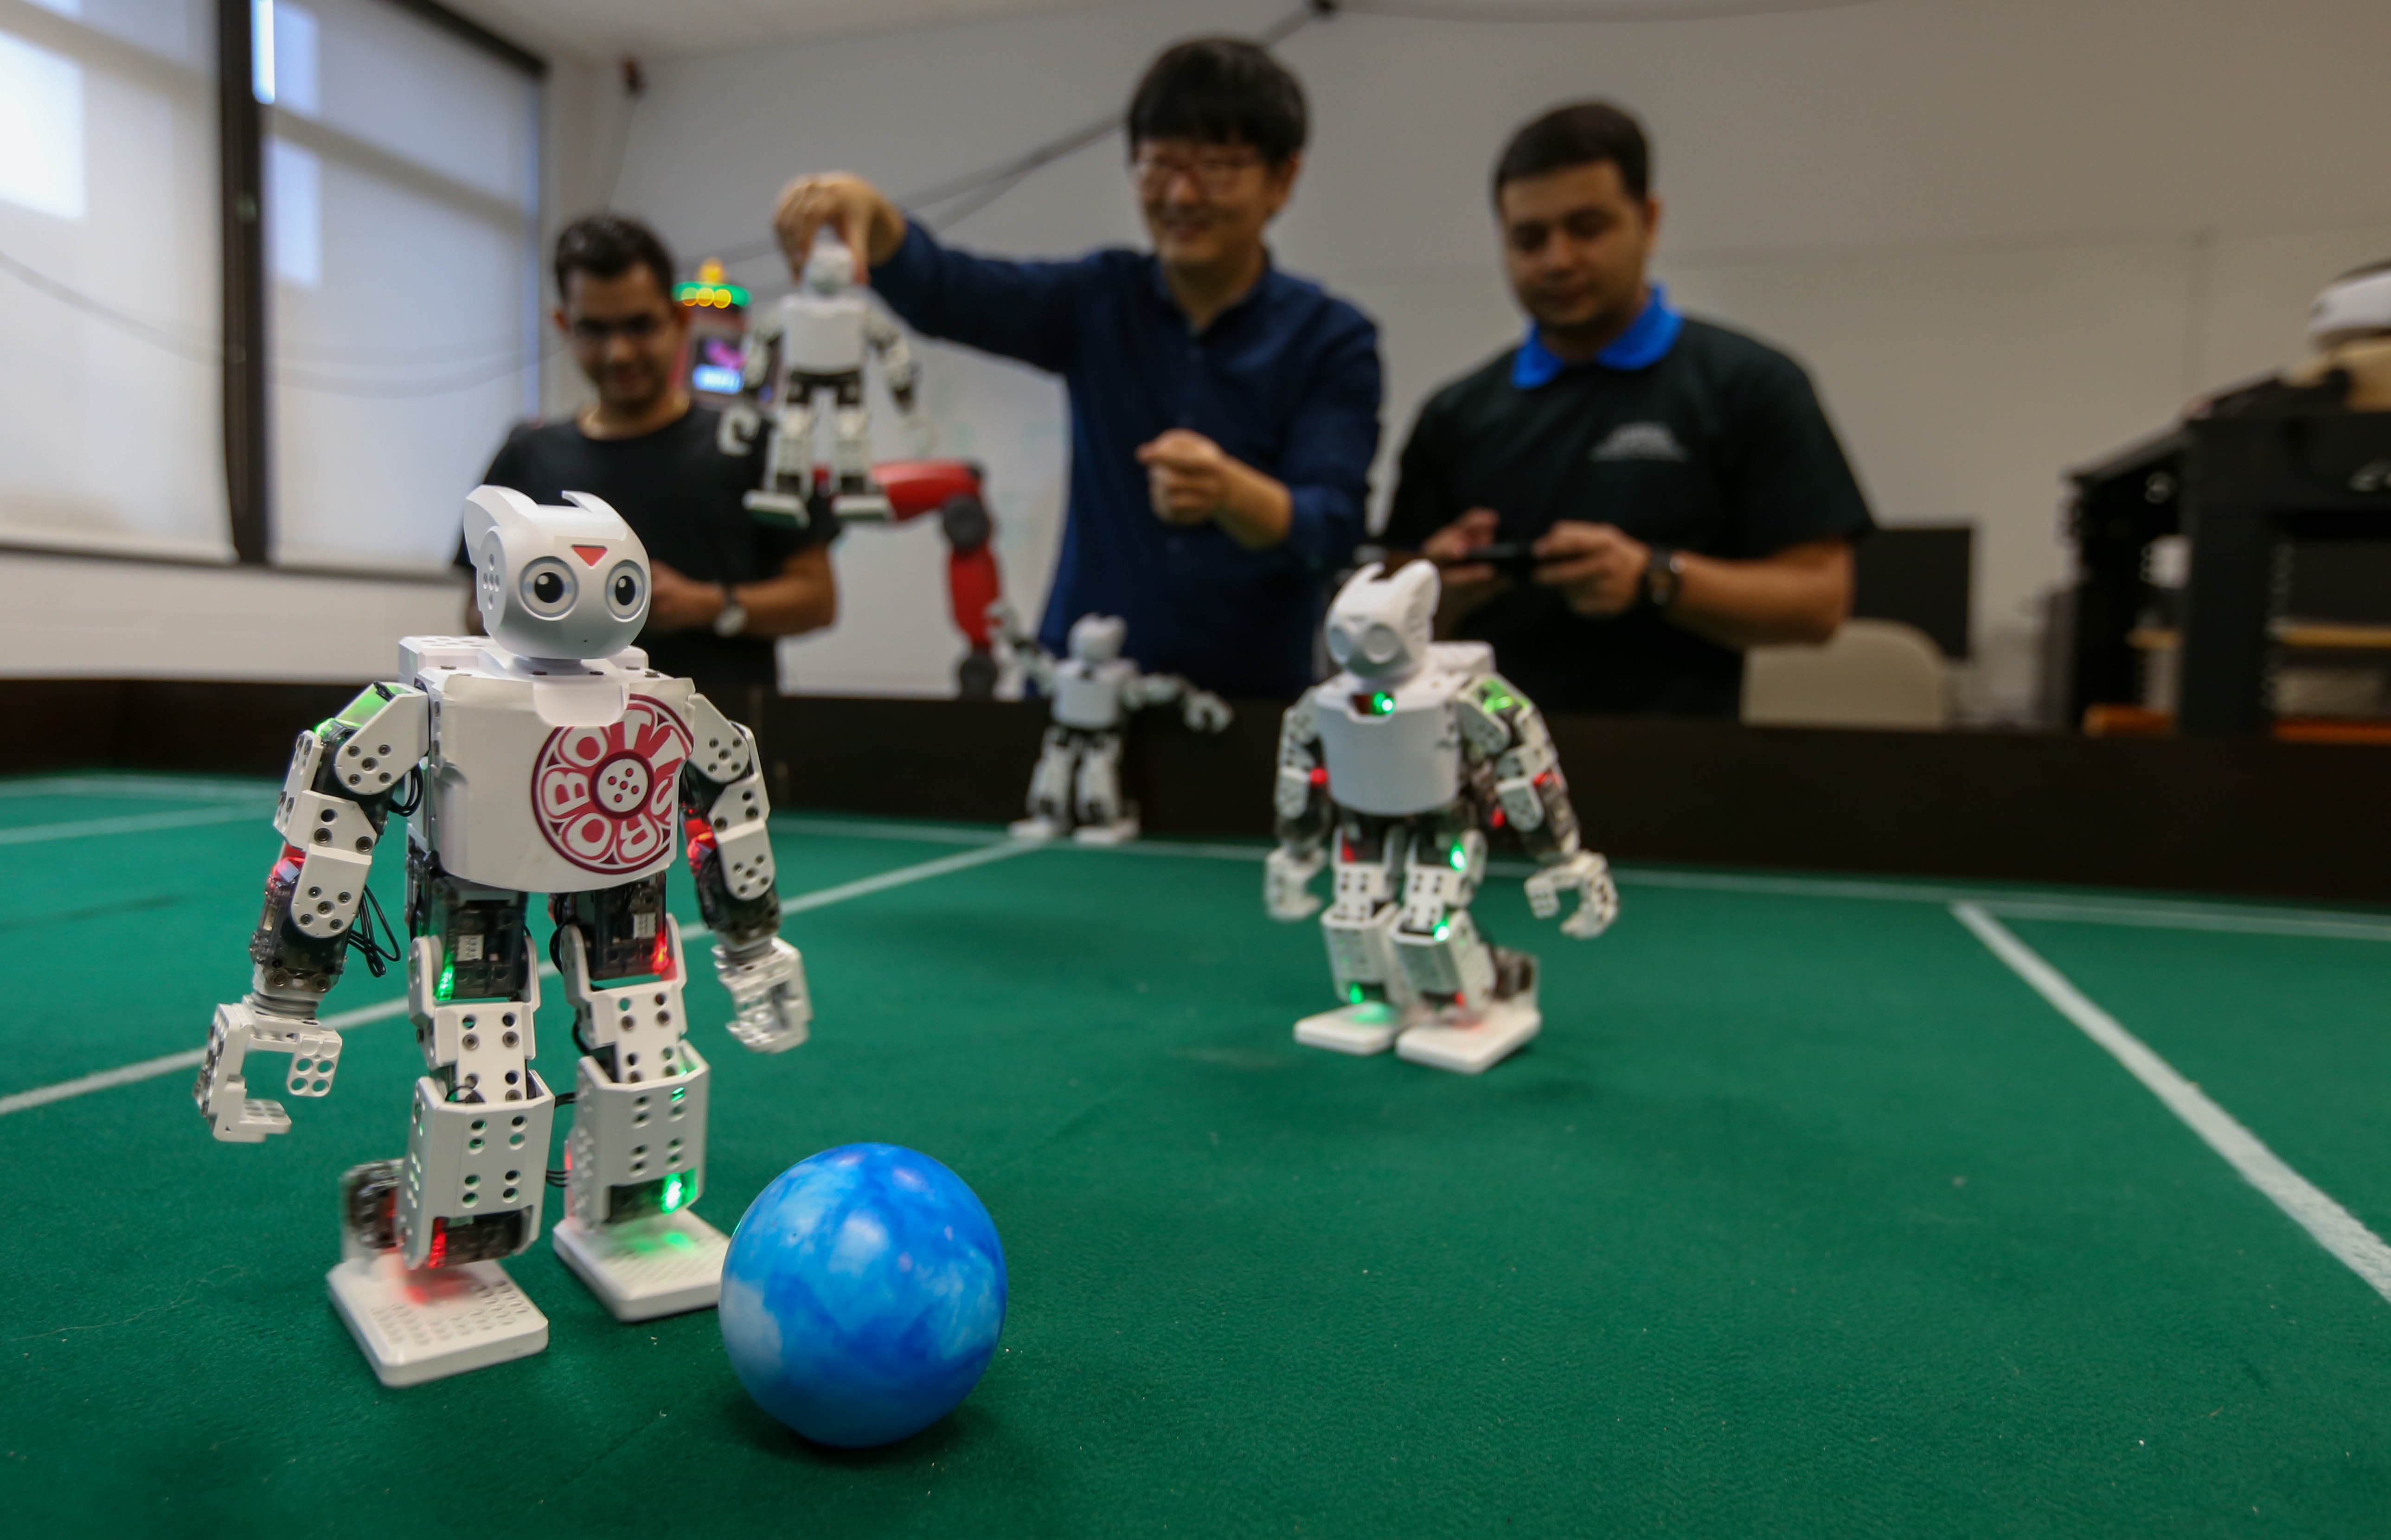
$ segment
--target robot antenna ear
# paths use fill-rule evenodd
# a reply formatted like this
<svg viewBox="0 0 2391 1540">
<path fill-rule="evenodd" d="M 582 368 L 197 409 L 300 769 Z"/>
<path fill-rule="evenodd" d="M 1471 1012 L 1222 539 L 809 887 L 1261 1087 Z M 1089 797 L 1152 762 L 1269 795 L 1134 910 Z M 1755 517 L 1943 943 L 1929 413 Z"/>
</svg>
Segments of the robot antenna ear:
<svg viewBox="0 0 2391 1540">
<path fill-rule="evenodd" d="M 528 530 L 536 524 L 536 506 L 530 497 L 514 489 L 485 483 L 468 495 L 462 517 L 462 532 L 468 550 L 477 558 L 489 535 L 496 531 Z"/>
</svg>

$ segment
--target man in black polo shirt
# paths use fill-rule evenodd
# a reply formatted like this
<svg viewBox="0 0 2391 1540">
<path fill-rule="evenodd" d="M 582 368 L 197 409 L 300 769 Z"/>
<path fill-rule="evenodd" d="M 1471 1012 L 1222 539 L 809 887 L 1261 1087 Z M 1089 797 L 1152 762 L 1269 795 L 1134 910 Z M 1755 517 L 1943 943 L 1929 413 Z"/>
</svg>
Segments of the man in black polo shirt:
<svg viewBox="0 0 2391 1540">
<path fill-rule="evenodd" d="M 672 258 L 646 225 L 619 215 L 597 215 L 573 222 L 559 236 L 553 262 L 561 304 L 554 317 L 598 396 L 567 423 L 519 425 L 496 456 L 483 480 L 522 492 L 543 505 L 561 504 L 567 490 L 595 494 L 619 512 L 647 549 L 652 571 L 651 613 L 639 640 L 653 669 L 722 687 L 721 703 L 734 710 L 731 687 L 776 684 L 775 638 L 826 627 L 835 619 L 837 597 L 827 545 L 836 533 L 826 514 L 806 531 L 775 530 L 755 520 L 742 499 L 762 482 L 762 437 L 739 455 L 725 454 L 717 443 L 719 413 L 692 403 L 681 368 L 689 314 L 672 297 Z M 457 563 L 472 566 L 460 542 Z"/>
<path fill-rule="evenodd" d="M 1493 644 L 1503 673 L 1548 711 L 1732 716 L 1738 711 L 1744 648 L 1830 638 L 1850 609 L 1853 542 L 1874 527 L 1858 486 L 1802 368 L 1782 353 L 1724 327 L 1680 316 L 1645 275 L 1661 209 L 1648 190 L 1648 148 L 1635 119 L 1606 104 L 1557 108 L 1518 131 L 1497 163 L 1493 189 L 1510 283 L 1532 322 L 1525 341 L 1439 391 L 1423 409 L 1402 454 L 1386 541 L 1447 563 L 1441 630 Z M 1493 544 L 1532 545 L 1535 565 L 1517 579 L 1459 558 Z"/>
</svg>

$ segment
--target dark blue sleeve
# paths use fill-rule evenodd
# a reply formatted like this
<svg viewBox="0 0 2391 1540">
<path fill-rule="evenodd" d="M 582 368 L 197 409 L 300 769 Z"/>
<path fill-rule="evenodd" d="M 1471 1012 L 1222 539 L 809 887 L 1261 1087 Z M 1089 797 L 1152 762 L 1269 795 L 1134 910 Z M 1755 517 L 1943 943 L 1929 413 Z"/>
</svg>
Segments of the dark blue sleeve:
<svg viewBox="0 0 2391 1540">
<path fill-rule="evenodd" d="M 978 256 L 939 245 L 919 222 L 909 219 L 907 232 L 898 250 L 871 275 L 871 286 L 898 315 L 920 333 L 1015 359 L 1052 372 L 1066 372 L 1078 347 L 1078 300 L 1094 276 L 1093 257 L 1066 262 L 1021 262 Z"/>
<path fill-rule="evenodd" d="M 1347 311 L 1336 338 L 1321 358 L 1312 388 L 1288 428 L 1287 449 L 1277 473 L 1290 494 L 1292 520 L 1284 548 L 1315 571 L 1333 571 L 1344 563 L 1364 533 L 1369 472 L 1378 443 L 1383 382 L 1376 327 L 1357 313 Z"/>
</svg>

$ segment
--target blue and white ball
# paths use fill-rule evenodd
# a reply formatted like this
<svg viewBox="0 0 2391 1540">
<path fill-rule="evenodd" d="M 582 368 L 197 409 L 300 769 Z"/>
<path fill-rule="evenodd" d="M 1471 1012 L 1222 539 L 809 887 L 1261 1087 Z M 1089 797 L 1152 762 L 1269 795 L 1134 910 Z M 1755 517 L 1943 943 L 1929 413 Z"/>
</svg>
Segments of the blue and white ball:
<svg viewBox="0 0 2391 1540">
<path fill-rule="evenodd" d="M 957 1406 L 981 1377 L 996 1349 L 1006 1305 L 1006 1268 L 993 1222 L 970 1187 L 944 1165 L 914 1151 L 885 1144 L 854 1144 L 823 1151 L 786 1170 L 756 1199 L 731 1236 L 717 1313 L 731 1367 L 761 1407 L 805 1437 L 828 1444 L 855 1447 L 889 1444 L 921 1431 Z"/>
</svg>

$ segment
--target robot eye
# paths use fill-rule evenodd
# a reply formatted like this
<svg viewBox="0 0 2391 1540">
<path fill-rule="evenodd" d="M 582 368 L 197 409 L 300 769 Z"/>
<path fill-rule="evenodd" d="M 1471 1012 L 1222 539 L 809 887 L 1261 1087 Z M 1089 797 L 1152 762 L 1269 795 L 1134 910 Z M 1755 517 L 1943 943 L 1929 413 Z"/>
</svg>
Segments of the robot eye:
<svg viewBox="0 0 2391 1540">
<path fill-rule="evenodd" d="M 1351 636 L 1342 625 L 1332 624 L 1327 628 L 1326 640 L 1327 649 L 1333 659 L 1341 665 L 1346 664 L 1353 650 Z"/>
<path fill-rule="evenodd" d="M 1383 664 L 1391 661 L 1402 651 L 1402 640 L 1392 628 L 1381 623 L 1375 623 L 1368 628 L 1363 642 L 1363 652 L 1374 663 Z"/>
<path fill-rule="evenodd" d="M 526 607 L 532 614 L 543 618 L 557 618 L 571 609 L 577 591 L 577 583 L 570 569 L 561 560 L 553 558 L 544 558 L 529 564 L 520 580 L 519 588 Z"/>
<path fill-rule="evenodd" d="M 637 564 L 626 562 L 617 566 L 608 579 L 606 593 L 610 610 L 617 619 L 629 620 L 640 614 L 645 600 L 645 584 Z"/>
</svg>

